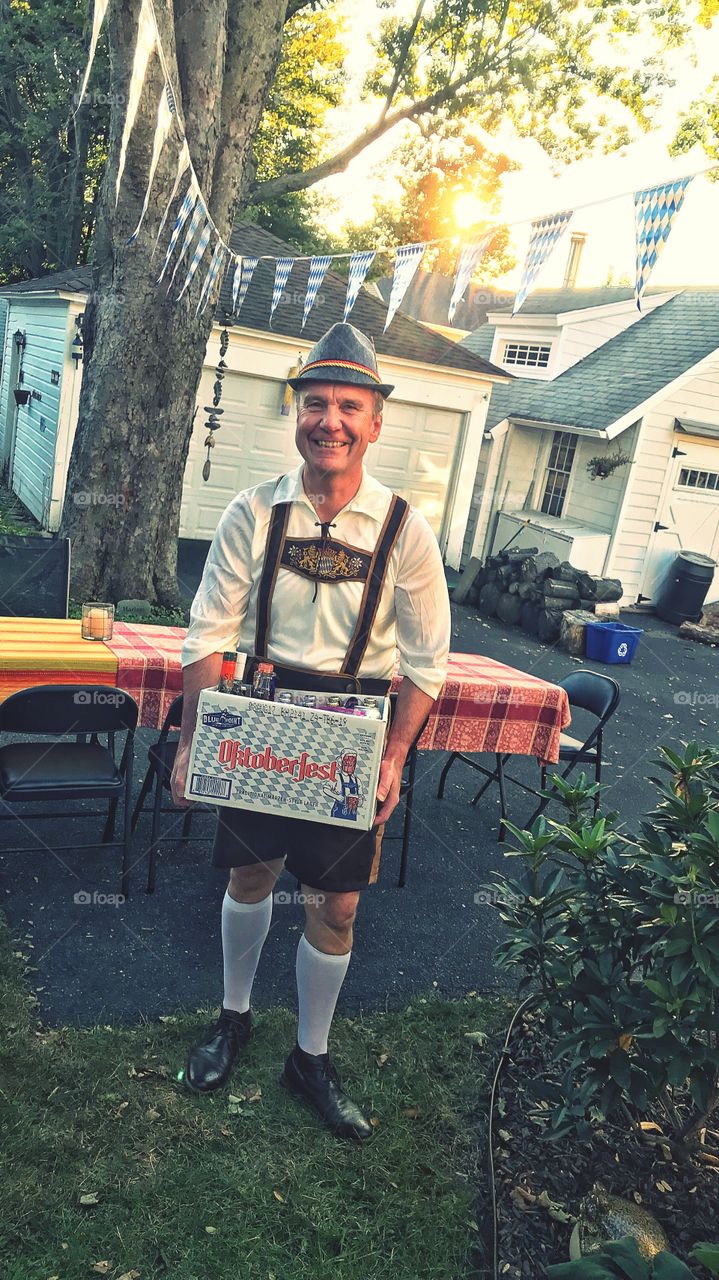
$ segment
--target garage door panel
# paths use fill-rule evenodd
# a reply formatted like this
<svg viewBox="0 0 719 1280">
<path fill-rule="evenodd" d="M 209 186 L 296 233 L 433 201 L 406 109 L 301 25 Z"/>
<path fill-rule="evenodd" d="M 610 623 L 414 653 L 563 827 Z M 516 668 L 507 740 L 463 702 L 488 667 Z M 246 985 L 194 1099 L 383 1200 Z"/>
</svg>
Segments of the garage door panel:
<svg viewBox="0 0 719 1280">
<path fill-rule="evenodd" d="M 204 419 L 199 420 L 204 406 L 211 403 L 214 371 L 206 369 L 199 392 L 200 412 L 195 424 L 183 484 L 180 536 L 211 540 L 222 512 L 240 490 L 277 477 L 298 465 L 300 458 L 295 445 L 295 418 L 280 415 L 285 382 L 227 372 L 223 385 L 221 430 L 217 434 L 209 483 L 202 480 L 202 468 L 206 457 Z M 386 407 L 381 436 L 366 454 L 370 473 L 421 510 L 439 538 L 442 530 L 448 490 L 463 415 L 390 400 Z"/>
</svg>

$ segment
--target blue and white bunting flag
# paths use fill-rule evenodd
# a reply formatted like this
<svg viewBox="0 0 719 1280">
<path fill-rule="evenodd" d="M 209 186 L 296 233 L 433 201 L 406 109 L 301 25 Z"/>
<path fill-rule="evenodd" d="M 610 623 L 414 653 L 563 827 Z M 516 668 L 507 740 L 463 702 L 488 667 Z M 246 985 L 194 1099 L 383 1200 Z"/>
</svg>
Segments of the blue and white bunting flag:
<svg viewBox="0 0 719 1280">
<path fill-rule="evenodd" d="M 188 269 L 185 280 L 180 292 L 177 296 L 176 301 L 180 300 L 191 284 L 201 261 L 203 257 L 213 230 L 212 225 L 208 219 L 205 225 L 196 244 Z"/>
<path fill-rule="evenodd" d="M 401 246 L 396 253 L 392 287 L 384 331 L 389 327 L 412 281 L 426 250 L 426 245 L 424 243 Z"/>
<path fill-rule="evenodd" d="M 232 296 L 232 313 L 235 314 L 241 309 L 254 273 L 259 261 L 259 257 L 242 257 L 238 255 L 235 259 L 236 263 L 233 281 Z"/>
<path fill-rule="evenodd" d="M 479 241 L 464 246 L 459 257 L 449 309 L 448 315 L 450 326 L 454 321 L 457 307 L 463 297 L 477 265 L 496 234 L 496 229 L 482 236 Z"/>
<path fill-rule="evenodd" d="M 302 324 L 303 329 L 316 299 L 321 285 L 332 260 L 331 256 L 313 256 L 310 265 Z"/>
<path fill-rule="evenodd" d="M 516 314 L 523 304 L 540 270 L 549 257 L 568 225 L 573 215 L 573 211 L 569 210 L 536 220 L 531 225 L 530 239 L 519 289 L 514 301 L 512 315 Z"/>
<path fill-rule="evenodd" d="M 276 260 L 276 267 L 271 308 L 269 320 L 271 325 L 273 316 L 283 293 L 293 266 L 295 261 L 294 257 L 281 257 Z"/>
<path fill-rule="evenodd" d="M 160 98 L 153 144 L 153 148 L 145 195 L 140 217 L 136 227 L 129 239 L 127 244 L 132 244 L 136 239 L 147 211 L 152 186 L 159 158 L 171 126 L 173 114 L 167 94 L 170 86 L 167 82 Z"/>
<path fill-rule="evenodd" d="M 202 223 L 206 218 L 206 209 L 199 194 L 186 233 L 181 250 L 176 259 L 168 287 L 169 293 L 180 265 L 189 251 L 190 246 Z"/>
<path fill-rule="evenodd" d="M 157 32 L 151 0 L 142 0 L 138 23 L 138 31 L 128 96 L 116 181 L 116 206 L 119 199 L 120 186 L 124 170 L 128 143 L 133 127 L 141 95 L 150 56 L 155 48 L 157 40 Z"/>
<path fill-rule="evenodd" d="M 177 194 L 182 178 L 184 174 L 190 166 L 190 158 L 189 147 L 186 139 L 184 139 L 179 153 L 176 176 L 172 191 L 167 203 L 157 234 L 151 257 L 153 257 L 163 230 L 171 207 Z"/>
<path fill-rule="evenodd" d="M 371 250 L 353 253 L 350 261 L 346 299 L 343 319 L 345 323 L 356 301 L 361 287 L 376 255 L 376 251 Z"/>
<path fill-rule="evenodd" d="M 636 265 L 635 298 L 637 308 L 641 311 L 641 298 L 657 260 L 669 236 L 673 220 L 682 206 L 687 188 L 694 175 L 636 192 L 634 196 L 636 244 Z"/>
<path fill-rule="evenodd" d="M 99 35 L 108 7 L 108 0 L 95 0 L 93 16 L 93 24 L 87 64 L 80 90 L 78 95 L 74 114 L 78 112 L 82 103 L 86 90 L 94 59 Z"/>
<path fill-rule="evenodd" d="M 163 278 L 181 231 L 189 215 L 199 198 L 199 191 L 193 178 L 178 213 L 168 246 L 162 268 L 156 284 L 160 284 Z"/>
<path fill-rule="evenodd" d="M 226 249 L 222 240 L 218 238 L 197 306 L 195 315 L 204 313 L 210 301 L 214 285 L 224 263 Z"/>
</svg>

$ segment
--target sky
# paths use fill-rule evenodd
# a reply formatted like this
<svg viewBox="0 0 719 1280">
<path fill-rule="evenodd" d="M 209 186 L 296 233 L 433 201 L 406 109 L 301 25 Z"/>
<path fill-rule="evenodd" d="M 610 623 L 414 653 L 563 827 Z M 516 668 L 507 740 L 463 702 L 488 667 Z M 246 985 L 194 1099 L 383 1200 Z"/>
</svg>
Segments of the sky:
<svg viewBox="0 0 719 1280">
<path fill-rule="evenodd" d="M 709 31 L 697 27 L 694 43 L 667 56 L 675 87 L 665 91 L 653 130 L 612 155 L 598 153 L 566 167 L 555 177 L 553 163 L 533 139 L 520 139 L 509 125 L 496 138 L 503 151 L 522 165 L 520 172 L 505 175 L 499 220 L 521 223 L 511 231 L 518 267 L 495 282 L 510 288 L 517 287 L 532 218 L 570 208 L 576 210 L 570 229 L 587 233 L 577 284 L 591 286 L 633 278 L 635 258 L 632 191 L 701 170 L 711 162 L 700 148 L 675 159 L 667 153 L 680 116 L 719 68 L 719 22 Z M 719 284 L 719 256 L 716 251 L 716 229 L 719 224 L 719 184 L 699 175 L 693 180 L 652 277 L 652 284 Z M 372 195 L 384 192 L 391 198 L 396 190 L 392 181 L 377 174 L 399 139 L 396 133 L 381 140 L 355 160 L 345 174 L 329 179 L 321 188 L 336 204 L 336 210 L 327 217 L 328 226 L 338 231 L 347 220 L 359 222 L 372 214 Z M 365 34 L 381 17 L 372 0 L 342 0 L 340 7 L 346 17 L 350 54 L 346 65 L 350 86 L 358 86 L 371 53 Z M 348 96 L 356 100 L 336 114 L 331 127 L 340 139 L 349 139 L 373 114 L 364 114 L 351 90 Z M 568 234 L 542 272 L 539 284 L 549 288 L 561 284 L 569 245 Z M 577 207 L 599 199 L 604 203 L 582 209 Z"/>
</svg>

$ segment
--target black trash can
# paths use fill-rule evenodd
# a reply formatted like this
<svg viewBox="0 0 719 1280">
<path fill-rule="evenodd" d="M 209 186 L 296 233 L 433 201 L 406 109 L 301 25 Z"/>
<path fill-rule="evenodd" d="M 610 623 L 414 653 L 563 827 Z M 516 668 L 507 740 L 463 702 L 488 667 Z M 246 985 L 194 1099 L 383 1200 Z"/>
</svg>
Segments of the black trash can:
<svg viewBox="0 0 719 1280">
<path fill-rule="evenodd" d="M 698 552 L 682 551 L 677 556 L 670 568 L 660 590 L 655 606 L 656 615 L 665 621 L 678 625 L 685 621 L 698 622 L 702 612 L 702 608 L 716 569 L 716 562 L 711 558 Z"/>
</svg>

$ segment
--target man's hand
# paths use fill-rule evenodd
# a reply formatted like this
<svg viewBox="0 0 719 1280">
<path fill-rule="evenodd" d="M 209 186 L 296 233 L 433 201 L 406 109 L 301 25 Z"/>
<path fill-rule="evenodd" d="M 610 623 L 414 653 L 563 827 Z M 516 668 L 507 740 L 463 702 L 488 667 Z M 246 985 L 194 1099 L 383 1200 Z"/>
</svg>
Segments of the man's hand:
<svg viewBox="0 0 719 1280">
<path fill-rule="evenodd" d="M 184 795 L 191 749 L 191 744 L 182 744 L 178 746 L 171 778 L 171 791 L 173 803 L 176 807 L 183 809 L 191 806 L 192 802 Z"/>
<path fill-rule="evenodd" d="M 403 764 L 398 758 L 386 756 L 381 762 L 377 792 L 377 800 L 380 805 L 372 826 L 378 826 L 383 824 L 388 820 L 395 808 L 400 798 L 400 787 L 402 776 Z"/>
</svg>

